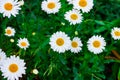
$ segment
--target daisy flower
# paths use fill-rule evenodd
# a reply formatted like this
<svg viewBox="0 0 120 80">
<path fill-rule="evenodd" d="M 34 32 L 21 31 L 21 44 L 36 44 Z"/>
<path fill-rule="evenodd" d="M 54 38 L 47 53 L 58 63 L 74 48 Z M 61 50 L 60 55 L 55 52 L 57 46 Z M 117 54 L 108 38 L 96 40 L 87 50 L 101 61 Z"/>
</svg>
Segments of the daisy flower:
<svg viewBox="0 0 120 80">
<path fill-rule="evenodd" d="M 49 43 L 52 49 L 57 52 L 62 53 L 63 53 L 67 50 L 69 50 L 70 44 L 70 37 L 69 39 L 68 35 L 63 32 L 60 31 L 55 33 L 50 37 L 50 42 Z"/>
<path fill-rule="evenodd" d="M 75 36 L 71 42 L 71 44 L 70 48 L 71 52 L 76 53 L 80 52 L 82 50 L 81 46 L 82 48 L 83 45 L 80 39 L 81 38 L 76 37 Z"/>
<path fill-rule="evenodd" d="M 6 80 L 19 80 L 19 77 L 22 77 L 22 74 L 25 74 L 25 69 L 26 69 L 24 60 L 20 59 L 17 55 L 17 57 L 13 56 L 10 56 L 10 57 L 5 60 L 4 59 L 4 64 L 1 66 L 2 76 L 5 76 L 3 77 L 8 79 Z"/>
<path fill-rule="evenodd" d="M 15 33 L 16 33 L 14 28 L 10 27 L 7 27 L 5 30 L 5 35 L 10 37 L 15 35 Z"/>
<path fill-rule="evenodd" d="M 19 4 L 18 0 L 0 0 L 0 13 L 4 14 L 3 15 L 4 18 L 5 16 L 9 18 L 11 17 L 12 14 L 15 18 L 16 16 L 17 15 L 19 10 L 21 9 Z"/>
<path fill-rule="evenodd" d="M 42 10 L 48 13 L 49 14 L 54 13 L 54 14 L 58 12 L 61 7 L 61 2 L 60 4 L 59 0 L 46 0 L 48 1 L 43 1 L 41 5 Z"/>
<path fill-rule="evenodd" d="M 114 27 L 111 32 L 112 37 L 116 40 L 120 40 L 120 28 L 116 27 Z"/>
<path fill-rule="evenodd" d="M 28 49 L 29 45 L 30 45 L 28 40 L 26 39 L 28 38 L 22 38 L 24 39 L 20 38 L 18 41 L 18 44 L 17 44 L 19 47 L 24 49 L 25 51 L 27 47 Z"/>
<path fill-rule="evenodd" d="M 74 0 L 73 2 L 74 8 L 80 10 L 81 8 L 82 12 L 88 12 L 92 9 L 94 4 L 93 5 L 93 0 Z"/>
<path fill-rule="evenodd" d="M 87 44 L 88 48 L 89 51 L 95 53 L 93 54 L 98 54 L 102 52 L 103 52 L 104 48 L 105 50 L 106 43 L 103 37 L 96 35 L 97 36 L 93 36 L 88 40 Z"/>
<path fill-rule="evenodd" d="M 67 12 L 66 12 L 64 16 L 65 16 L 65 19 L 69 21 L 72 26 L 73 23 L 73 25 L 81 23 L 83 18 L 82 15 L 83 14 L 79 14 L 81 13 L 77 10 L 71 10 Z"/>
<path fill-rule="evenodd" d="M 0 49 L 0 66 L 1 66 L 3 62 L 6 58 L 6 56 L 5 52 L 2 51 L 2 49 Z"/>
</svg>

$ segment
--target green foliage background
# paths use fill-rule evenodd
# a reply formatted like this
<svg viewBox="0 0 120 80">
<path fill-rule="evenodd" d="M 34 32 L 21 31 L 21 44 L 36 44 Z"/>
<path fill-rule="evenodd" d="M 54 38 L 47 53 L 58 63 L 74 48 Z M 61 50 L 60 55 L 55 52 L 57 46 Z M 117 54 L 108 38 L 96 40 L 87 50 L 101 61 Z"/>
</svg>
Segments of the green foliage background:
<svg viewBox="0 0 120 80">
<path fill-rule="evenodd" d="M 51 14 L 49 15 L 45 12 L 41 10 L 41 2 L 44 0 L 25 0 L 25 3 L 23 7 L 22 5 L 22 9 L 17 16 L 18 17 L 11 17 L 10 19 L 1 17 L 3 16 L 0 13 L 0 48 L 4 51 L 5 51 L 7 56 L 9 57 L 11 55 L 16 55 L 25 60 L 27 69 L 26 71 L 26 75 L 22 75 L 24 77 L 19 80 L 120 80 L 120 61 L 118 58 L 114 59 L 108 59 L 104 58 L 107 56 L 111 56 L 115 57 L 111 52 L 112 50 L 116 50 L 119 54 L 120 52 L 119 50 L 120 46 L 120 40 L 114 41 L 116 40 L 113 40 L 110 34 L 112 28 L 115 27 L 119 27 L 120 25 L 120 0 L 94 0 L 94 8 L 88 13 L 83 13 L 83 15 L 84 19 L 82 23 L 77 25 L 72 25 L 64 19 L 64 15 L 66 11 L 71 10 L 73 6 L 68 4 L 65 0 L 60 0 L 62 4 L 62 8 L 60 10 L 57 14 Z M 75 54 L 68 51 L 63 54 L 58 54 L 60 53 L 55 52 L 50 48 L 49 41 L 50 36 L 57 31 L 63 31 L 70 36 L 71 39 L 76 36 L 80 38 L 81 38 L 83 45 L 81 53 Z M 87 48 L 86 43 L 91 36 L 93 36 L 94 35 L 102 35 L 105 39 L 107 43 L 107 44 L 106 48 L 104 52 L 98 55 L 89 52 Z M 17 41 L 20 37 L 22 38 L 27 37 L 30 43 L 30 47 L 26 50 L 21 49 L 16 45 Z M 15 37 L 8 37 L 4 35 L 4 31 L 7 26 L 11 26 L 16 29 L 16 33 Z M 31 71 L 35 68 L 39 70 L 39 74 L 38 75 L 34 75 Z M 15 40 L 15 42 L 11 44 L 10 40 L 11 38 Z M 0 74 L 0 80 L 4 80 L 2 76 Z M 75 31 L 77 31 L 79 35 L 75 35 Z M 37 33 L 33 36 L 32 34 L 33 32 Z M 65 22 L 65 25 L 60 24 Z"/>
</svg>

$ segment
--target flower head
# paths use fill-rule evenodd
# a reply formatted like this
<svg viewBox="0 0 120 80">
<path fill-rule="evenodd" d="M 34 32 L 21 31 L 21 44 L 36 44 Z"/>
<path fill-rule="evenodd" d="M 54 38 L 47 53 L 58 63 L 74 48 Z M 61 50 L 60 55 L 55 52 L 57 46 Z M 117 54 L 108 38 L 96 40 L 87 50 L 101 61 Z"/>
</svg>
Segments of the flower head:
<svg viewBox="0 0 120 80">
<path fill-rule="evenodd" d="M 93 36 L 88 40 L 87 44 L 88 48 L 89 51 L 95 53 L 93 54 L 98 54 L 102 52 L 103 52 L 104 48 L 105 50 L 106 43 L 103 37 L 96 35 L 97 36 Z"/>
<path fill-rule="evenodd" d="M 60 31 L 55 33 L 50 37 L 50 42 L 49 43 L 52 49 L 57 52 L 62 53 L 63 53 L 67 50 L 69 50 L 70 42 L 70 38 L 67 36 L 68 35 L 63 32 Z"/>
<path fill-rule="evenodd" d="M 74 8 L 80 10 L 81 8 L 82 12 L 88 12 L 92 9 L 94 4 L 93 5 L 93 0 L 74 0 L 73 2 Z"/>
<path fill-rule="evenodd" d="M 46 0 L 48 1 L 43 1 L 41 5 L 42 10 L 48 13 L 49 14 L 53 13 L 54 14 L 58 12 L 61 7 L 61 2 L 60 4 L 59 0 Z"/>
<path fill-rule="evenodd" d="M 73 23 L 73 25 L 81 23 L 83 18 L 82 15 L 83 14 L 79 14 L 81 13 L 77 10 L 71 10 L 67 12 L 66 12 L 64 16 L 65 16 L 65 19 L 69 21 L 72 26 Z"/>
<path fill-rule="evenodd" d="M 17 45 L 21 48 L 25 49 L 25 51 L 27 47 L 28 49 L 29 45 L 30 45 L 28 40 L 26 39 L 28 38 L 22 38 L 24 39 L 20 38 L 18 41 L 18 44 Z"/>
<path fill-rule="evenodd" d="M 2 75 L 3 76 L 5 76 L 3 77 L 8 79 L 6 80 L 19 80 L 19 77 L 22 77 L 22 74 L 25 74 L 25 69 L 26 69 L 24 60 L 20 59 L 17 55 L 17 57 L 13 56 L 11 56 L 5 60 L 4 61 L 4 65 L 3 63 L 1 67 Z"/>
<path fill-rule="evenodd" d="M 0 0 L 0 13 L 3 13 L 3 17 L 7 16 L 9 19 L 11 16 L 12 14 L 15 18 L 21 8 L 20 7 L 18 0 Z"/>
<path fill-rule="evenodd" d="M 111 32 L 112 38 L 114 38 L 116 40 L 120 40 L 120 28 L 116 27 L 114 27 Z"/>
<path fill-rule="evenodd" d="M 16 32 L 15 33 L 15 29 L 11 27 L 7 27 L 5 30 L 5 35 L 11 37 L 9 36 L 14 36 Z"/>
<path fill-rule="evenodd" d="M 71 42 L 71 44 L 70 48 L 71 52 L 76 53 L 80 52 L 82 50 L 81 46 L 82 48 L 83 45 L 80 39 L 81 38 L 76 37 L 75 36 Z"/>
</svg>

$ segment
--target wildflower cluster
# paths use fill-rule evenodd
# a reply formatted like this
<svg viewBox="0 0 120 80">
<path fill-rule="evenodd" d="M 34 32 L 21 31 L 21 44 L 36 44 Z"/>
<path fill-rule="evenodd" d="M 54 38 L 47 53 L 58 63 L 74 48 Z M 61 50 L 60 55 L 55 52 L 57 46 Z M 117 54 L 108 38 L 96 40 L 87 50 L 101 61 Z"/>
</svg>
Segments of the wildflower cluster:
<svg viewBox="0 0 120 80">
<path fill-rule="evenodd" d="M 84 48 L 87 47 L 86 51 L 89 53 L 98 54 L 103 53 L 106 49 L 108 43 L 106 37 L 102 34 L 96 33 L 98 34 L 92 34 L 92 36 L 86 37 L 87 36 L 83 37 L 87 40 L 85 40 L 81 37 L 85 35 L 79 35 L 79 34 L 76 30 L 77 25 L 78 25 L 82 28 L 81 24 L 82 24 L 86 25 L 84 21 L 85 14 L 87 14 L 88 15 L 95 5 L 93 0 L 66 0 L 65 3 L 62 3 L 62 0 L 42 0 L 40 6 L 41 11 L 45 18 L 41 17 L 40 18 L 41 20 L 37 19 L 37 17 L 34 17 L 33 13 L 28 13 L 26 14 L 31 14 L 33 19 L 27 20 L 26 22 L 27 24 L 19 22 L 19 23 L 16 22 L 17 21 L 16 17 L 20 16 L 21 17 L 18 18 L 23 20 L 24 23 L 26 16 L 21 16 L 22 15 L 24 15 L 25 11 L 28 12 L 33 10 L 31 9 L 24 9 L 22 12 L 22 7 L 31 8 L 31 5 L 27 6 L 22 6 L 25 4 L 23 0 L 0 0 L 0 15 L 2 15 L 3 20 L 6 20 L 6 22 L 12 19 L 12 20 L 16 19 L 16 20 L 14 25 L 19 26 L 15 24 L 21 24 L 20 25 L 19 28 L 14 26 L 6 25 L 3 24 L 4 30 L 4 35 L 2 35 L 2 38 L 7 38 L 15 48 L 16 46 L 18 50 L 14 49 L 14 54 L 15 55 L 10 54 L 13 53 L 13 52 L 9 52 L 9 58 L 8 56 L 4 49 L 4 46 L 0 51 L 0 68 L 2 76 L 8 80 L 19 80 L 22 76 L 26 74 L 27 67 L 33 67 L 32 70 L 28 70 L 33 73 L 35 77 L 39 77 L 36 75 L 40 74 L 41 75 L 42 74 L 38 71 L 36 66 L 41 63 L 40 62 L 40 58 L 42 63 L 43 64 L 50 64 L 41 68 L 47 71 L 43 71 L 45 76 L 48 71 L 48 75 L 55 69 L 57 70 L 56 66 L 57 62 L 53 61 L 49 63 L 48 63 L 49 61 L 48 57 L 51 57 L 51 55 L 46 53 L 54 52 L 61 53 L 67 53 L 67 51 L 71 53 L 78 53 L 77 56 L 80 53 L 84 52 L 83 46 Z M 120 40 L 120 28 L 112 26 L 113 27 L 109 33 L 108 34 L 115 40 Z M 22 32 L 22 28 L 21 27 L 21 32 L 19 32 L 21 25 L 24 29 L 28 24 L 33 28 L 26 29 L 26 32 Z M 25 65 L 27 64 L 31 64 L 31 59 L 35 59 L 32 57 L 34 57 L 38 59 L 37 61 L 35 58 L 36 63 L 31 65 L 32 66 Z M 63 4 L 65 5 L 69 5 L 73 8 L 71 9 L 65 9 L 63 8 Z M 60 59 L 60 61 L 57 61 L 62 63 L 62 67 L 64 65 L 69 65 L 67 63 Z M 72 32 L 72 31 L 75 32 L 75 36 L 71 36 L 68 32 Z M 73 66 L 74 73 L 78 76 L 79 71 L 77 72 Z M 52 27 L 49 28 L 50 25 L 54 26 L 54 24 L 54 23 L 58 23 L 55 27 L 56 28 Z M 35 26 L 39 26 L 39 28 L 34 30 L 34 32 L 32 29 L 37 27 Z M 67 25 L 71 26 L 72 27 L 66 28 L 66 23 L 68 23 Z M 28 57 L 25 57 L 29 55 L 31 56 L 30 61 Z M 40 14 L 37 11 L 36 10 L 35 14 Z M 53 22 L 55 18 L 58 22 Z M 41 60 L 48 61 L 48 62 L 45 63 Z M 20 59 L 22 54 L 22 56 L 25 59 Z M 30 22 L 35 25 L 31 25 L 30 25 L 29 21 Z M 58 28 L 61 27 L 61 24 L 63 28 L 59 29 Z M 47 55 L 47 57 L 43 57 L 43 55 Z M 52 61 L 55 57 L 52 56 L 52 60 L 51 58 Z M 47 29 L 42 27 L 45 27 L 48 26 Z M 86 32 L 89 36 L 90 30 L 88 34 L 87 31 Z M 60 54 L 56 54 L 54 55 L 58 55 L 62 56 Z M 48 18 L 49 17 L 48 21 L 45 19 Z M 51 22 L 51 25 L 47 24 Z M 41 44 L 40 44 L 36 42 L 41 42 Z M 88 63 L 82 63 L 86 65 Z M 65 30 L 68 29 L 67 33 Z M 38 37 L 38 34 L 40 34 L 40 36 Z M 42 59 L 40 57 L 42 54 Z M 69 71 L 70 71 L 68 67 L 67 69 Z M 31 35 L 33 36 L 31 38 L 30 34 Z M 28 72 L 29 73 L 28 75 L 32 73 Z M 31 32 L 29 33 L 29 29 Z M 91 64 L 87 66 L 91 66 Z M 42 20 L 44 19 L 47 21 Z M 53 51 L 49 50 L 52 49 Z M 60 69 L 59 72 L 61 73 Z M 20 12 L 21 15 L 19 15 Z M 24 19 L 21 18 L 25 17 L 24 18 Z M 33 21 L 36 20 L 36 22 Z M 43 37 L 41 38 L 39 38 L 39 37 Z M 91 73 L 93 73 L 92 70 Z M 53 16 L 55 17 L 50 17 Z M 38 23 L 39 25 L 36 24 Z M 46 39 L 47 36 L 47 41 Z M 6 44 L 8 43 L 3 43 Z M 85 59 L 80 59 L 83 60 Z M 75 63 L 74 66 L 76 65 Z"/>
</svg>

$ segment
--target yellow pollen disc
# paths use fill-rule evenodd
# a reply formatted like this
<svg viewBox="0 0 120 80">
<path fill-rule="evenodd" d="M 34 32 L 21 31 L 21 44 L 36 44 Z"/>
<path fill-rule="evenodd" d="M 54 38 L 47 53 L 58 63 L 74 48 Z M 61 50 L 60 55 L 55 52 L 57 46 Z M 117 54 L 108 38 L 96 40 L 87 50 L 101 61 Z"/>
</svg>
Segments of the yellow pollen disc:
<svg viewBox="0 0 120 80">
<path fill-rule="evenodd" d="M 85 0 L 79 0 L 79 6 L 84 7 L 88 6 L 87 5 L 87 1 Z"/>
<path fill-rule="evenodd" d="M 21 42 L 21 46 L 25 47 L 26 45 L 27 47 L 27 43 L 25 42 Z"/>
<path fill-rule="evenodd" d="M 11 64 L 9 67 L 10 72 L 12 72 L 13 73 L 18 71 L 18 65 L 14 64 Z"/>
<path fill-rule="evenodd" d="M 120 36 L 120 31 L 116 31 L 114 32 L 115 36 Z"/>
<path fill-rule="evenodd" d="M 5 3 L 4 8 L 9 11 L 10 10 L 12 10 L 13 6 L 11 3 Z"/>
<path fill-rule="evenodd" d="M 58 38 L 56 41 L 56 43 L 58 46 L 62 46 L 64 44 L 64 40 L 62 38 Z"/>
<path fill-rule="evenodd" d="M 6 30 L 7 35 L 8 34 L 11 34 L 13 32 L 10 30 Z"/>
<path fill-rule="evenodd" d="M 71 44 L 73 48 L 77 48 L 78 47 L 78 43 L 74 41 L 71 43 Z"/>
<path fill-rule="evenodd" d="M 70 18 L 71 16 L 71 19 L 76 20 L 78 19 L 78 15 L 76 14 L 71 14 Z"/>
<path fill-rule="evenodd" d="M 50 2 L 51 3 L 48 3 L 47 7 L 50 9 L 56 8 L 54 7 L 56 6 L 54 2 Z"/>
<path fill-rule="evenodd" d="M 99 40 L 98 42 L 97 40 L 93 42 L 93 46 L 96 48 L 100 47 L 101 44 Z"/>
</svg>

